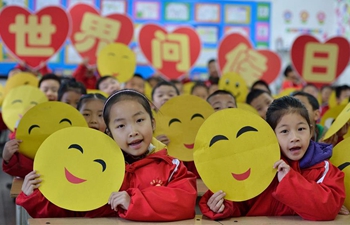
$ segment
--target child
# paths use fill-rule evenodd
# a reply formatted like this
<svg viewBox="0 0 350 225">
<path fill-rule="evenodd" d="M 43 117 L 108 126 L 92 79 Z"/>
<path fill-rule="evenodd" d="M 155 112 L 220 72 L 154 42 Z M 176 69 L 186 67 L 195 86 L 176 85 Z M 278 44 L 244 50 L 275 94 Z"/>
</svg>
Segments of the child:
<svg viewBox="0 0 350 225">
<path fill-rule="evenodd" d="M 340 85 L 342 86 L 338 86 L 335 88 L 336 100 L 338 105 L 343 103 L 344 100 L 347 99 L 349 99 L 350 95 L 350 86 L 346 85 Z M 345 104 L 346 103 L 349 101 L 347 100 L 346 100 Z"/>
<path fill-rule="evenodd" d="M 156 111 L 166 102 L 172 98 L 176 96 L 180 95 L 179 91 L 173 83 L 165 81 L 161 81 L 163 82 L 159 82 L 153 89 L 151 94 L 152 98 L 152 101 L 154 106 L 154 110 Z"/>
<path fill-rule="evenodd" d="M 75 81 L 75 79 L 74 78 L 67 81 L 63 82 L 58 91 L 58 101 L 64 102 L 74 107 L 75 108 L 77 108 L 77 105 L 82 95 L 87 94 L 86 89 L 82 83 Z"/>
<path fill-rule="evenodd" d="M 96 89 L 100 90 L 104 92 L 109 96 L 116 91 L 120 90 L 120 84 L 116 78 L 112 76 L 101 76 L 103 77 L 99 78 L 96 84 Z"/>
<path fill-rule="evenodd" d="M 209 94 L 209 92 L 208 88 L 205 84 L 201 82 L 197 82 L 192 88 L 191 90 L 191 94 L 199 97 L 205 100 L 206 100 Z"/>
<path fill-rule="evenodd" d="M 87 57 L 85 58 L 84 58 L 81 64 L 79 64 L 75 71 L 74 71 L 72 75 L 77 81 L 82 83 L 88 89 L 94 89 L 96 85 L 97 80 L 100 76 L 95 66 L 89 66 L 88 61 L 89 63 L 89 58 Z"/>
<path fill-rule="evenodd" d="M 319 95 L 319 90 L 315 85 L 311 83 L 307 83 L 302 89 L 301 91 L 312 95 L 313 96 L 317 99 L 318 99 Z"/>
<path fill-rule="evenodd" d="M 263 80 L 258 80 L 254 82 L 251 87 L 251 90 L 256 89 L 258 89 L 263 90 L 267 92 L 271 95 L 271 91 L 268 84 Z"/>
<path fill-rule="evenodd" d="M 58 97 L 58 91 L 61 84 L 61 81 L 59 77 L 54 74 L 47 74 L 41 78 L 38 85 L 39 89 L 43 92 L 44 92 L 49 101 L 57 101 Z"/>
<path fill-rule="evenodd" d="M 136 90 L 137 91 L 143 94 L 144 94 L 145 88 L 145 81 L 143 77 L 139 74 L 136 73 L 130 80 L 126 82 L 125 87 L 125 88 L 130 89 Z"/>
<path fill-rule="evenodd" d="M 266 119 L 266 113 L 268 108 L 273 101 L 274 100 L 271 95 L 267 92 L 259 89 L 252 89 L 248 94 L 246 99 L 246 103 L 250 105 L 256 109 L 260 116 L 264 119 Z"/>
<path fill-rule="evenodd" d="M 284 73 L 285 79 L 282 84 L 281 90 L 283 90 L 289 88 L 295 88 L 299 90 L 302 88 L 302 81 L 300 77 L 298 76 L 290 65 L 289 65 L 285 68 Z"/>
<path fill-rule="evenodd" d="M 174 79 L 170 80 L 170 83 L 174 84 L 178 90 L 180 95 L 183 94 L 184 90 L 183 91 L 183 86 L 184 86 L 182 82 L 178 80 Z"/>
<path fill-rule="evenodd" d="M 301 216 L 304 220 L 333 220 L 337 215 L 344 201 L 345 197 L 344 176 L 343 172 L 331 164 L 328 159 L 332 154 L 332 145 L 316 143 L 310 140 L 310 123 L 307 110 L 300 101 L 290 96 L 286 96 L 275 100 L 270 106 L 267 112 L 266 120 L 275 132 L 279 143 L 282 155 L 282 159 L 278 161 L 272 166 L 276 169 L 277 175 L 267 189 L 259 195 L 252 199 L 241 202 L 235 202 L 224 200 L 225 192 L 219 191 L 214 194 L 209 191 L 204 195 L 200 201 L 200 207 L 203 215 L 216 220 L 230 217 L 245 216 L 270 216 L 297 215 Z"/>
<path fill-rule="evenodd" d="M 207 101 L 213 108 L 216 112 L 217 111 L 228 108 L 237 108 L 236 102 L 234 96 L 230 92 L 223 90 L 218 90 L 208 96 Z"/>
<path fill-rule="evenodd" d="M 80 99 L 78 103 L 77 108 L 84 117 L 89 127 L 94 129 L 99 130 L 104 133 L 106 129 L 106 125 L 103 119 L 103 114 L 102 116 L 104 104 L 106 100 L 106 98 L 102 95 L 98 93 L 92 93 L 90 94 L 83 95 Z"/>
</svg>

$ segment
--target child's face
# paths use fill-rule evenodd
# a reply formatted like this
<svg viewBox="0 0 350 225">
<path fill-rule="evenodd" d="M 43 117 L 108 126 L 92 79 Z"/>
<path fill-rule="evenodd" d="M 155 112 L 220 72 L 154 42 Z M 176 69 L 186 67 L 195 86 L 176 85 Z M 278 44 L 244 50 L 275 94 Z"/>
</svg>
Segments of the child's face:
<svg viewBox="0 0 350 225">
<path fill-rule="evenodd" d="M 332 92 L 332 89 L 327 87 L 328 88 L 325 88 L 321 91 L 322 103 L 328 103 L 330 97 Z"/>
<path fill-rule="evenodd" d="M 121 149 L 130 155 L 137 156 L 141 155 L 147 151 L 150 144 L 152 140 L 153 134 L 153 127 L 154 121 L 151 121 L 150 116 L 144 108 L 139 102 L 132 100 L 124 100 L 116 103 L 111 107 L 110 116 L 109 129 L 111 133 L 113 138 Z"/>
<path fill-rule="evenodd" d="M 39 89 L 45 94 L 49 101 L 57 101 L 58 95 L 58 90 L 60 86 L 60 84 L 55 80 L 44 80 L 40 85 Z"/>
<path fill-rule="evenodd" d="M 74 107 L 75 108 L 77 108 L 77 105 L 80 99 L 81 95 L 81 94 L 74 91 L 69 91 L 65 92 L 62 96 L 61 101 L 62 102 L 66 103 Z"/>
<path fill-rule="evenodd" d="M 299 99 L 305 107 L 306 108 L 308 112 L 309 118 L 311 122 L 312 123 L 316 122 L 319 118 L 320 112 L 319 114 L 319 110 L 313 110 L 312 106 L 309 102 L 307 97 L 305 96 L 298 95 L 294 96 L 294 98 Z"/>
<path fill-rule="evenodd" d="M 264 93 L 259 96 L 251 101 L 250 105 L 256 109 L 261 117 L 264 119 L 266 119 L 266 113 L 268 108 L 273 101 L 274 100 L 269 94 L 265 93 Z"/>
<path fill-rule="evenodd" d="M 310 94 L 316 98 L 317 100 L 318 98 L 319 91 L 316 87 L 312 86 L 307 86 L 305 87 L 304 87 L 303 91 L 306 93 Z"/>
<path fill-rule="evenodd" d="M 210 95 L 216 91 L 218 90 L 218 85 L 216 84 L 212 84 L 211 86 L 210 84 L 209 91 L 209 95 Z"/>
<path fill-rule="evenodd" d="M 81 106 L 80 111 L 80 112 L 84 117 L 89 127 L 98 130 L 105 133 L 106 127 L 103 117 L 103 110 L 104 104 L 101 100 L 97 99 L 91 99 L 93 100 L 88 100 Z"/>
<path fill-rule="evenodd" d="M 161 86 L 160 86 L 154 91 L 153 98 L 153 102 L 154 106 L 158 109 L 166 102 L 170 99 L 176 96 L 177 96 L 176 90 L 171 86 L 165 85 Z"/>
<path fill-rule="evenodd" d="M 300 160 L 304 155 L 308 148 L 311 136 L 309 126 L 306 120 L 298 113 L 290 113 L 284 115 L 278 123 L 275 129 L 275 131 L 282 153 L 288 158 L 295 161 Z"/>
<path fill-rule="evenodd" d="M 208 89 L 207 89 L 203 87 L 198 87 L 194 89 L 192 93 L 192 95 L 198 96 L 199 97 L 205 100 L 206 100 L 209 95 Z"/>
<path fill-rule="evenodd" d="M 120 85 L 118 81 L 116 79 L 112 78 L 107 78 L 106 80 L 102 81 L 99 85 L 99 89 L 104 92 L 110 95 L 116 91 L 120 90 Z"/>
<path fill-rule="evenodd" d="M 143 94 L 144 94 L 145 85 L 145 81 L 142 79 L 138 77 L 134 77 L 132 78 L 127 82 L 125 87 L 129 89 L 132 89 L 137 91 Z"/>
<path fill-rule="evenodd" d="M 257 89 L 262 90 L 267 92 L 271 92 L 270 91 L 265 85 L 261 84 L 257 84 L 251 89 Z"/>
<path fill-rule="evenodd" d="M 215 111 L 217 111 L 228 108 L 236 108 L 236 105 L 235 100 L 231 95 L 227 94 L 217 94 L 217 95 L 210 97 L 210 99 L 208 101 L 211 106 L 212 106 Z"/>
<path fill-rule="evenodd" d="M 348 90 L 343 90 L 340 94 L 340 96 L 337 100 L 338 104 L 341 104 L 344 99 L 346 99 L 350 98 L 350 89 L 346 89 Z"/>
<path fill-rule="evenodd" d="M 183 92 L 183 85 L 180 81 L 179 83 L 176 83 L 174 84 L 178 90 L 181 95 Z"/>
</svg>

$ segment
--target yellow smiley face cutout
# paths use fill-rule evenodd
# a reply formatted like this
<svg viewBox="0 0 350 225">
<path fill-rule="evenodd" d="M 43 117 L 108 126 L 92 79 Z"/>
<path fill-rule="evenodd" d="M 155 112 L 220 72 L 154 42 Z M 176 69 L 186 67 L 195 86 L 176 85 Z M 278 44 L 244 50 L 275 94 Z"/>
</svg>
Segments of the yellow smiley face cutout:
<svg viewBox="0 0 350 225">
<path fill-rule="evenodd" d="M 237 108 L 238 108 L 242 109 L 247 110 L 257 115 L 259 115 L 259 114 L 255 108 L 248 104 L 239 102 L 237 104 Z"/>
<path fill-rule="evenodd" d="M 1 107 L 4 97 L 5 93 L 4 95 L 4 85 L 3 87 L 0 83 L 0 105 Z"/>
<path fill-rule="evenodd" d="M 335 120 L 330 127 L 324 136 L 324 138 L 325 140 L 332 136 L 334 134 L 342 128 L 350 119 L 350 103 L 348 103 L 338 116 L 337 116 Z"/>
<path fill-rule="evenodd" d="M 231 92 L 234 96 L 236 100 L 236 102 L 240 102 L 245 103 L 247 94 L 248 94 L 248 89 L 245 80 L 238 74 L 233 72 L 229 72 L 227 73 L 226 73 L 220 78 L 219 83 L 219 89 L 221 90 L 225 90 Z"/>
<path fill-rule="evenodd" d="M 333 150 L 333 154 L 330 160 L 333 165 L 337 167 L 344 172 L 345 176 L 344 181 L 345 186 L 346 198 L 344 204 L 349 210 L 350 206 L 350 153 L 349 149 L 350 143 L 350 138 L 346 138 L 335 146 Z"/>
<path fill-rule="evenodd" d="M 23 85 L 29 85 L 34 87 L 38 87 L 38 85 L 39 81 L 37 77 L 31 73 L 27 72 L 21 72 L 17 73 L 8 79 L 5 85 L 5 91 L 4 89 L 5 95 L 13 88 Z"/>
<path fill-rule="evenodd" d="M 65 103 L 52 101 L 39 104 L 30 109 L 23 117 L 20 121 L 17 129 L 16 136 L 17 139 L 22 140 L 22 142 L 19 146 L 19 152 L 28 157 L 34 159 L 36 153 L 43 141 L 50 135 L 56 131 L 64 128 L 73 126 L 88 127 L 86 121 L 79 111 L 73 107 Z"/>
<path fill-rule="evenodd" d="M 113 76 L 121 83 L 128 81 L 133 76 L 136 66 L 136 57 L 134 53 L 127 45 L 120 43 L 113 43 L 107 45 L 103 48 L 102 48 L 98 54 L 97 61 L 97 66 L 99 73 L 103 76 L 110 75 L 108 76 Z"/>
<path fill-rule="evenodd" d="M 165 135 L 169 138 L 170 142 L 168 146 L 168 154 L 183 161 L 193 161 L 193 150 L 195 138 L 198 130 L 205 120 L 207 118 L 214 112 L 214 109 L 204 100 L 196 96 L 186 94 L 172 98 L 168 101 L 160 108 L 158 113 L 155 114 L 156 126 L 154 137 L 161 135 Z"/>
<path fill-rule="evenodd" d="M 273 167 L 274 163 L 280 159 L 280 150 L 277 138 L 270 126 L 261 117 L 257 115 L 242 109 L 225 109 L 212 114 L 203 124 L 196 135 L 194 154 L 194 162 L 199 173 L 206 186 L 213 192 L 223 190 L 226 194 L 225 198 L 232 201 L 244 201 L 252 198 L 258 195 L 268 187 L 276 175 L 276 171 Z"/>
<path fill-rule="evenodd" d="M 10 91 L 6 96 L 3 103 L 2 109 L 3 111 L 2 116 L 5 123 L 12 132 L 17 125 L 19 121 L 28 110 L 33 107 L 41 103 L 48 101 L 44 93 L 37 88 L 38 87 L 34 87 L 27 85 L 21 85 L 23 86 L 16 87 L 10 90 Z"/>
<path fill-rule="evenodd" d="M 323 126 L 327 127 L 328 130 L 332 124 L 338 116 L 343 110 L 345 108 L 346 104 L 341 104 L 343 105 L 338 105 L 331 108 L 326 111 L 322 117 L 320 123 Z"/>
<path fill-rule="evenodd" d="M 90 128 L 80 127 L 68 127 L 60 130 L 52 134 L 43 142 L 38 151 L 34 160 L 34 170 L 36 170 L 42 180 L 41 185 L 39 188 L 43 195 L 52 203 L 62 208 L 75 211 L 89 211 L 100 207 L 106 204 L 112 192 L 117 192 L 120 188 L 123 181 L 125 169 L 125 164 L 122 152 L 113 139 L 101 132 Z"/>
</svg>

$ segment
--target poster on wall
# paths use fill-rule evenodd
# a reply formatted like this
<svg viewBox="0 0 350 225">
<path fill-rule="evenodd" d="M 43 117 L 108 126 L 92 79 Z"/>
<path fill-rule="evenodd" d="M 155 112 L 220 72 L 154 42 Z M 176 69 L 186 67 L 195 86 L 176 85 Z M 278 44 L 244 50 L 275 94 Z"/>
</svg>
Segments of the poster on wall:
<svg viewBox="0 0 350 225">
<path fill-rule="evenodd" d="M 215 23 L 220 22 L 220 10 L 221 8 L 219 4 L 209 4 L 197 3 L 195 6 L 195 20 L 198 22 L 211 22 Z"/>
<path fill-rule="evenodd" d="M 159 20 L 160 18 L 160 6 L 159 2 L 147 1 L 134 1 L 133 7 L 133 16 L 135 19 L 146 20 Z"/>
<path fill-rule="evenodd" d="M 170 21 L 188 21 L 190 18 L 190 5 L 189 3 L 173 2 L 166 2 L 165 5 L 164 16 L 165 20 Z"/>
<path fill-rule="evenodd" d="M 101 11 L 101 15 L 103 16 L 116 13 L 122 14 L 126 14 L 127 12 L 127 4 L 126 0 L 101 0 L 101 5 L 100 7 Z"/>
</svg>

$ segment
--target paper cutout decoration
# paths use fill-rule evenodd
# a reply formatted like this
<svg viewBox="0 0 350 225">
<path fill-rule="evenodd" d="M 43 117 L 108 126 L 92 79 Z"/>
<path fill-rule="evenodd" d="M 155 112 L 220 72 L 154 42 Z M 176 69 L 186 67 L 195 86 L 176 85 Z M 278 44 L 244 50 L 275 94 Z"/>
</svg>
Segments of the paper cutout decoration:
<svg viewBox="0 0 350 225">
<path fill-rule="evenodd" d="M 0 106 L 1 106 L 5 95 L 4 92 L 4 86 L 0 84 Z"/>
<path fill-rule="evenodd" d="M 336 118 L 335 120 L 326 133 L 324 137 L 324 140 L 328 139 L 330 137 L 342 128 L 350 119 L 350 103 L 348 103 L 344 109 L 342 111 Z"/>
<path fill-rule="evenodd" d="M 90 128 L 82 127 L 69 127 L 57 131 L 51 135 L 43 142 L 38 151 L 34 160 L 34 168 L 41 177 L 42 181 L 39 189 L 44 196 L 51 202 L 59 207 L 70 210 L 77 211 L 89 211 L 100 207 L 106 204 L 112 192 L 118 192 L 123 181 L 125 170 L 125 164 L 123 154 L 113 139 L 101 132 Z"/>
<path fill-rule="evenodd" d="M 38 88 L 26 85 L 24 85 L 11 89 L 4 99 L 2 109 L 2 116 L 5 123 L 8 128 L 13 131 L 15 127 L 26 112 L 31 108 L 41 103 L 48 101 L 48 100 L 44 93 L 38 89 Z"/>
<path fill-rule="evenodd" d="M 199 56 L 201 49 L 201 44 L 199 36 L 193 28 L 187 27 L 177 27 L 172 33 L 168 33 L 164 28 L 154 24 L 146 24 L 140 29 L 138 41 L 142 51 L 148 62 L 158 71 L 169 79 L 176 79 L 188 72 L 194 64 Z"/>
<path fill-rule="evenodd" d="M 344 181 L 345 187 L 345 192 L 346 196 L 344 204 L 349 210 L 350 206 L 350 153 L 349 149 L 350 143 L 350 138 L 346 138 L 335 146 L 333 149 L 333 153 L 331 158 L 330 159 L 331 163 L 335 166 L 337 167 L 345 173 Z"/>
<path fill-rule="evenodd" d="M 281 60 L 277 54 L 269 50 L 254 50 L 253 45 L 246 37 L 238 33 L 232 33 L 227 35 L 220 41 L 218 53 L 218 65 L 222 75 L 228 72 L 234 72 L 240 74 L 245 80 L 248 86 L 250 86 L 256 81 L 260 79 L 264 80 L 268 83 L 272 83 L 278 76 L 280 72 L 281 64 Z"/>
<path fill-rule="evenodd" d="M 115 77 L 120 83 L 124 83 L 133 77 L 136 66 L 136 57 L 134 53 L 127 45 L 119 43 L 111 43 L 102 48 L 98 55 L 97 62 L 97 66 L 99 73 L 103 76 L 107 76 L 107 75 Z"/>
<path fill-rule="evenodd" d="M 293 65 L 296 70 L 303 78 L 306 82 L 315 84 L 318 88 L 324 85 L 333 83 L 345 69 L 348 64 L 349 60 L 350 48 L 349 43 L 346 38 L 340 37 L 335 37 L 330 39 L 324 43 L 320 43 L 315 37 L 308 35 L 301 35 L 294 42 L 291 49 L 291 58 Z"/>
<path fill-rule="evenodd" d="M 69 20 L 65 10 L 60 7 L 54 6 L 50 6 L 42 8 L 34 14 L 24 8 L 17 6 L 8 6 L 1 11 L 0 18 L 1 23 L 0 30 L 1 37 L 3 42 L 12 54 L 19 60 L 25 62 L 30 68 L 38 68 L 42 62 L 48 61 L 62 46 L 65 42 L 69 31 Z"/>
<path fill-rule="evenodd" d="M 31 73 L 27 72 L 20 72 L 18 73 L 17 73 L 13 76 L 9 78 L 8 79 L 5 85 L 5 89 L 4 91 L 5 95 L 13 88 L 23 85 L 29 85 L 34 87 L 38 87 L 39 79 Z"/>
<path fill-rule="evenodd" d="M 109 97 L 108 94 L 100 90 L 94 89 L 87 89 L 87 93 L 90 94 L 97 94 L 97 93 L 102 95 L 106 97 L 107 99 Z"/>
<path fill-rule="evenodd" d="M 257 115 L 259 115 L 259 114 L 255 108 L 248 104 L 241 102 L 237 102 L 236 105 L 237 103 L 237 108 L 244 109 L 242 110 L 247 110 Z"/>
<path fill-rule="evenodd" d="M 156 129 L 154 133 L 154 137 L 165 134 L 170 140 L 168 147 L 168 154 L 183 161 L 193 161 L 193 150 L 195 137 L 199 128 L 205 120 L 207 118 L 214 112 L 214 109 L 204 100 L 196 96 L 190 95 L 182 95 L 170 99 L 164 104 L 162 106 L 157 114 L 155 114 L 156 125 Z"/>
<path fill-rule="evenodd" d="M 329 129 L 332 124 L 338 116 L 343 110 L 346 106 L 346 104 L 342 104 L 329 109 L 324 113 L 321 119 L 320 124 L 323 126 L 327 127 Z"/>
<path fill-rule="evenodd" d="M 192 88 L 195 84 L 196 83 L 191 81 L 189 82 L 188 82 L 184 84 L 183 85 L 183 94 L 191 94 L 191 90 Z"/>
<path fill-rule="evenodd" d="M 258 195 L 268 187 L 276 174 L 276 170 L 273 167 L 274 163 L 280 159 L 280 150 L 277 138 L 274 132 L 268 124 L 259 116 L 245 110 L 232 108 L 221 110 L 214 113 L 203 123 L 198 132 L 195 141 L 194 156 L 194 160 L 197 170 L 206 186 L 214 193 L 222 189 L 226 194 L 225 199 L 233 201 L 244 201 L 252 198 Z"/>
<path fill-rule="evenodd" d="M 64 128 L 73 126 L 88 127 L 87 123 L 85 119 L 79 111 L 70 105 L 62 102 L 50 101 L 52 102 L 45 102 L 35 106 L 26 113 L 24 115 L 20 121 L 16 133 L 16 139 L 22 140 L 22 142 L 19 146 L 19 152 L 28 157 L 34 159 L 36 153 L 43 141 L 50 135 L 56 131 Z"/>
<path fill-rule="evenodd" d="M 145 86 L 144 91 L 145 95 L 148 99 L 152 99 L 152 86 L 148 83 L 150 82 L 145 82 Z"/>
<path fill-rule="evenodd" d="M 219 81 L 219 89 L 221 90 L 225 90 L 231 92 L 234 96 L 236 100 L 236 102 L 240 102 L 245 103 L 247 94 L 248 94 L 248 89 L 245 81 L 239 74 L 231 72 L 227 73 L 226 73 L 222 76 L 221 77 Z"/>
<path fill-rule="evenodd" d="M 89 5 L 80 3 L 73 6 L 69 11 L 69 13 L 72 19 L 72 31 L 70 35 L 70 39 L 74 47 L 82 58 L 89 58 L 89 65 L 95 65 L 99 51 L 104 48 L 108 44 L 117 42 L 128 45 L 132 39 L 134 30 L 132 20 L 125 14 L 110 14 L 103 18 L 95 7 Z"/>
</svg>

